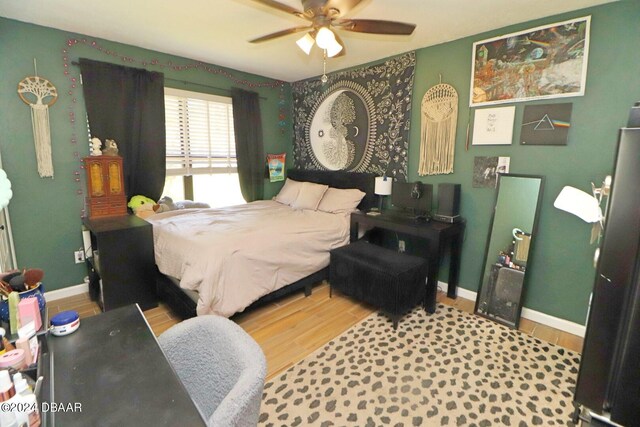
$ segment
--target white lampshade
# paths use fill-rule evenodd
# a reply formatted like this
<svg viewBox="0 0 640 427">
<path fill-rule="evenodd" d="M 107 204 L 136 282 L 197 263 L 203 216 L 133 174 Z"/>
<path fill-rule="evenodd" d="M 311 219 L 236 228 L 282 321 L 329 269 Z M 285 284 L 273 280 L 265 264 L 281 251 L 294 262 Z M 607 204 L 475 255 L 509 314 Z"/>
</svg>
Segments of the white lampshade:
<svg viewBox="0 0 640 427">
<path fill-rule="evenodd" d="M 335 41 L 335 36 L 333 32 L 329 28 L 325 27 L 321 27 L 318 31 L 316 38 L 316 42 L 319 48 L 324 49 L 328 49 L 331 44 Z"/>
<path fill-rule="evenodd" d="M 570 186 L 565 186 L 560 193 L 554 202 L 554 206 L 559 209 L 563 210 L 577 216 L 587 223 L 592 223 L 599 222 L 602 218 L 602 212 L 598 200 L 593 196 L 585 192 Z"/>
<path fill-rule="evenodd" d="M 335 38 L 333 40 L 327 48 L 327 56 L 329 57 L 333 57 L 342 51 L 343 47 Z"/>
<path fill-rule="evenodd" d="M 6 172 L 0 168 L 0 210 L 8 206 L 9 202 L 13 195 L 11 187 L 11 183 L 7 176 Z"/>
<path fill-rule="evenodd" d="M 385 177 L 375 177 L 375 186 L 374 193 L 378 195 L 392 195 L 392 185 L 393 179 L 389 177 L 383 176 Z"/>
<path fill-rule="evenodd" d="M 296 41 L 297 45 L 301 48 L 299 49 L 303 50 L 308 56 L 315 42 L 312 36 L 308 33 L 303 36 L 303 37 Z"/>
</svg>

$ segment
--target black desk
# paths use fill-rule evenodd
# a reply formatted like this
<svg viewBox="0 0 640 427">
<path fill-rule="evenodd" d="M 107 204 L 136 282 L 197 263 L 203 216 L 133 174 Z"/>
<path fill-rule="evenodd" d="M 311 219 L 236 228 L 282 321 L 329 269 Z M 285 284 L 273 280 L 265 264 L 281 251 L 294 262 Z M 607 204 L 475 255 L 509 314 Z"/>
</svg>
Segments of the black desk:
<svg viewBox="0 0 640 427">
<path fill-rule="evenodd" d="M 451 224 L 433 221 L 427 222 L 418 222 L 410 218 L 397 215 L 387 215 L 383 214 L 375 216 L 369 215 L 362 212 L 351 213 L 350 241 L 354 243 L 358 238 L 360 226 L 372 228 L 378 228 L 418 237 L 424 240 L 428 246 L 428 260 L 429 264 L 427 286 L 427 292 L 433 292 L 433 295 L 427 295 L 426 301 L 432 301 L 432 307 L 426 307 L 430 313 L 435 312 L 435 305 L 439 268 L 441 260 L 447 249 L 450 253 L 450 264 L 447 297 L 456 298 L 459 275 L 460 259 L 465 226 L 465 221 Z"/>
<path fill-rule="evenodd" d="M 45 381 L 44 387 L 53 391 L 49 401 L 67 404 L 77 402 L 81 403 L 82 412 L 60 412 L 46 414 L 52 419 L 46 425 L 72 426 L 205 426 L 204 421 L 195 405 L 164 355 L 156 339 L 137 305 L 132 305 L 81 320 L 80 328 L 71 335 L 60 337 L 50 335 L 47 339 L 53 370 L 53 388 Z"/>
</svg>

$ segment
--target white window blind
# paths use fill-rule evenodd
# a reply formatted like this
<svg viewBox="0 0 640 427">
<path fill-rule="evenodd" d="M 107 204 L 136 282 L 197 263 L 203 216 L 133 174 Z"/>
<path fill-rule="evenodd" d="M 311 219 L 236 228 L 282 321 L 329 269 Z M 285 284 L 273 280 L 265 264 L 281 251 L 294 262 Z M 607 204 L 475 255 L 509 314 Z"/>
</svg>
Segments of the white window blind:
<svg viewBox="0 0 640 427">
<path fill-rule="evenodd" d="M 236 173 L 237 169 L 231 98 L 169 88 L 165 89 L 166 139 L 167 137 L 166 158 L 167 175 L 184 175 L 222 173 Z"/>
</svg>

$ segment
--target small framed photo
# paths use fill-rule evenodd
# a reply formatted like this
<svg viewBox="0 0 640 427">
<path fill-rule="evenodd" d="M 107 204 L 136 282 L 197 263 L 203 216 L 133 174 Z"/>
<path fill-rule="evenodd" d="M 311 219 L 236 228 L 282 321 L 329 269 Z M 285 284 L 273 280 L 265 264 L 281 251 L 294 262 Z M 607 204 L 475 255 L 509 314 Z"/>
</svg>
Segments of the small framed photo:
<svg viewBox="0 0 640 427">
<path fill-rule="evenodd" d="M 475 188 L 495 188 L 497 183 L 497 178 L 499 174 L 509 173 L 510 161 L 510 157 L 490 157 L 476 156 L 474 159 L 474 166 L 472 182 L 472 186 Z"/>
<path fill-rule="evenodd" d="M 515 106 L 490 108 L 475 110 L 473 132 L 473 145 L 508 145 L 512 144 L 514 120 L 515 118 Z"/>
<path fill-rule="evenodd" d="M 269 175 L 270 182 L 276 182 L 285 180 L 285 176 L 284 172 L 286 159 L 286 153 L 280 154 L 267 154 L 267 163 Z"/>
</svg>

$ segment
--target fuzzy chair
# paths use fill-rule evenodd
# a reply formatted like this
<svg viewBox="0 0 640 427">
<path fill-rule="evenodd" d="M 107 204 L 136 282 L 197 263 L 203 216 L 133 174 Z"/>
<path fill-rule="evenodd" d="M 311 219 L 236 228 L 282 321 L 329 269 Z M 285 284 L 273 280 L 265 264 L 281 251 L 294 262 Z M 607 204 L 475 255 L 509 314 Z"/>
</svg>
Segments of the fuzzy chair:
<svg viewBox="0 0 640 427">
<path fill-rule="evenodd" d="M 257 425 L 266 371 L 266 362 L 264 354 L 259 346 L 241 327 L 224 317 L 208 315 L 186 320 L 172 327 L 159 337 L 161 347 L 209 426 L 241 427 Z"/>
</svg>

